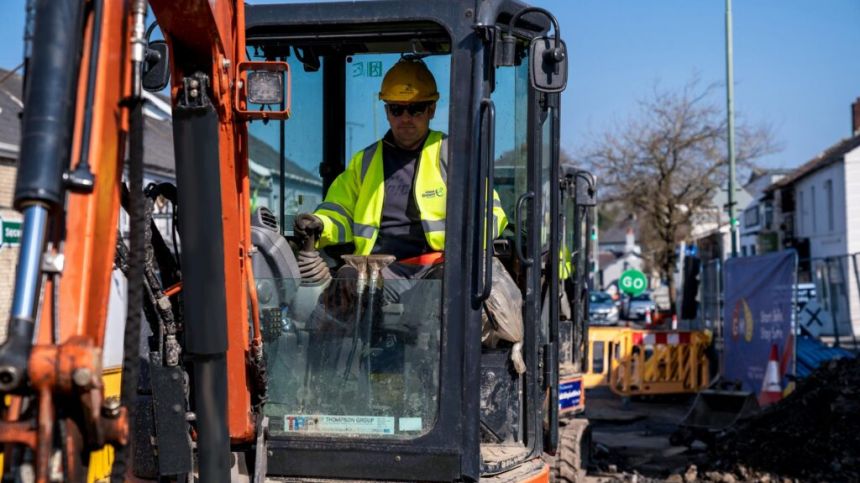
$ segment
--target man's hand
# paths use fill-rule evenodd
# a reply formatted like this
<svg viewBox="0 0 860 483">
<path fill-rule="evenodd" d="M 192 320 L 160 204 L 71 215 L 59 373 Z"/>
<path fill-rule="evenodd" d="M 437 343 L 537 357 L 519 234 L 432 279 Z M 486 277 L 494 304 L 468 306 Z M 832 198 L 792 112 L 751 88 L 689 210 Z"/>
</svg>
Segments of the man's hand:
<svg viewBox="0 0 860 483">
<path fill-rule="evenodd" d="M 319 238 L 323 231 L 323 224 L 321 219 L 313 214 L 301 214 L 296 217 L 294 224 L 294 233 L 304 239 L 311 238 L 309 237 Z"/>
</svg>

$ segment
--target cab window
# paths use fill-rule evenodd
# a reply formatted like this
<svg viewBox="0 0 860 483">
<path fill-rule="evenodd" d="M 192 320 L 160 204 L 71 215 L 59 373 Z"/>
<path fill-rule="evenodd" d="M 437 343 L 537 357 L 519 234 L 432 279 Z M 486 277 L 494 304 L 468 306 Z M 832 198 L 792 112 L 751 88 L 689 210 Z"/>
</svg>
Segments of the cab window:
<svg viewBox="0 0 860 483">
<path fill-rule="evenodd" d="M 296 278 L 256 278 L 268 376 L 269 399 L 265 407 L 272 436 L 412 439 L 432 431 L 436 423 L 439 401 L 442 310 L 442 279 L 399 280 L 396 299 L 368 287 L 359 295 L 355 280 L 335 279 L 313 287 Z M 385 73 L 404 56 L 416 55 L 410 42 L 379 42 L 360 37 L 353 39 L 342 36 L 332 43 L 284 40 L 258 46 L 263 58 L 284 58 L 290 63 L 292 75 L 292 117 L 284 122 L 255 122 L 250 125 L 251 187 L 254 207 L 266 207 L 278 217 L 283 235 L 292 236 L 294 219 L 300 213 L 312 213 L 324 198 L 329 183 L 347 167 L 352 155 L 386 135 L 388 125 L 384 105 L 377 96 Z M 451 66 L 450 47 L 446 46 L 419 55 L 434 75 L 440 96 L 430 129 L 448 131 Z M 331 268 L 341 261 L 336 254 L 327 259 Z"/>
<path fill-rule="evenodd" d="M 294 219 L 297 214 L 312 212 L 323 199 L 323 184 L 319 168 L 322 157 L 323 143 L 323 101 L 322 80 L 325 64 L 318 71 L 308 72 L 296 65 L 292 70 L 292 92 L 291 119 L 284 121 L 249 123 L 249 161 L 251 184 L 251 200 L 252 210 L 261 207 L 268 208 L 278 219 L 282 234 L 291 235 Z"/>
<path fill-rule="evenodd" d="M 398 53 L 358 54 L 347 57 L 345 74 L 346 96 L 345 110 L 346 116 L 344 147 L 344 157 L 347 163 L 355 153 L 382 138 L 389 129 L 384 104 L 378 96 L 384 74 L 401 59 L 402 55 Z M 450 90 L 448 79 L 450 78 L 450 54 L 426 56 L 422 59 L 435 77 L 440 98 L 437 102 L 435 115 L 430 124 L 430 129 L 447 133 Z"/>
<path fill-rule="evenodd" d="M 509 227 L 513 230 L 513 222 L 516 216 L 515 209 L 518 197 L 527 191 L 528 158 L 527 137 L 529 80 L 528 81 L 528 62 L 523 61 L 518 66 L 497 68 L 495 75 L 495 88 L 491 96 L 496 109 L 494 185 L 501 200 L 502 206 L 510 221 Z"/>
</svg>

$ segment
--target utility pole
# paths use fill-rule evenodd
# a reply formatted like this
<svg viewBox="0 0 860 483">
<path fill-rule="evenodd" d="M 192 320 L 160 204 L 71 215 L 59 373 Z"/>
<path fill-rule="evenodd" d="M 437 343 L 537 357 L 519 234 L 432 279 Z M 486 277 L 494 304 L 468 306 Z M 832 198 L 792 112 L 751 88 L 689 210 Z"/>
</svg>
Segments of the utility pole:
<svg viewBox="0 0 860 483">
<path fill-rule="evenodd" d="M 728 213 L 730 221 L 731 255 L 732 259 L 737 256 L 737 227 L 735 193 L 735 172 L 734 125 L 733 88 L 733 60 L 731 0 L 726 0 L 726 60 L 727 82 L 727 111 L 729 174 L 728 185 Z"/>
</svg>

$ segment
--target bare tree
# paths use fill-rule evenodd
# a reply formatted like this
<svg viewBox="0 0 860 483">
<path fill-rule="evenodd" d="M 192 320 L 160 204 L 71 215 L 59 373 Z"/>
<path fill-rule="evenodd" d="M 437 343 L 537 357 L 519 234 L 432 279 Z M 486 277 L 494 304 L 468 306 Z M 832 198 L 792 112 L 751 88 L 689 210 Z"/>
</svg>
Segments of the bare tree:
<svg viewBox="0 0 860 483">
<path fill-rule="evenodd" d="M 616 128 L 604 134 L 586 156 L 593 170 L 597 172 L 602 186 L 602 199 L 619 201 L 639 217 L 646 257 L 668 283 L 671 303 L 675 304 L 674 272 L 676 261 L 675 246 L 686 237 L 697 213 L 709 206 L 712 198 L 727 178 L 727 123 L 723 108 L 712 101 L 716 86 L 701 88 L 695 78 L 678 91 L 655 88 L 651 96 L 639 102 L 640 112 Z M 775 151 L 770 129 L 766 126 L 753 126 L 738 122 L 736 126 L 736 159 L 741 166 L 751 166 L 751 160 Z"/>
</svg>

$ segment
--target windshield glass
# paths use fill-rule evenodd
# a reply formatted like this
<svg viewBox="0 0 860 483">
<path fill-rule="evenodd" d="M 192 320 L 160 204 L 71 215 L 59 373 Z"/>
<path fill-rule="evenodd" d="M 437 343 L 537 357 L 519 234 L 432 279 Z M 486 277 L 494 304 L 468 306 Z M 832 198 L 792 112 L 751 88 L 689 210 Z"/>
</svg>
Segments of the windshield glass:
<svg viewBox="0 0 860 483">
<path fill-rule="evenodd" d="M 590 303 L 611 303 L 612 301 L 611 297 L 607 294 L 603 292 L 590 292 Z"/>
<path fill-rule="evenodd" d="M 634 301 L 649 301 L 652 299 L 651 298 L 650 294 L 646 293 L 638 295 L 634 296 L 633 296 L 631 300 Z"/>
<path fill-rule="evenodd" d="M 527 180 L 528 168 L 527 135 L 528 131 L 528 62 L 524 59 L 519 66 L 497 68 L 495 76 L 496 84 L 491 96 L 496 110 L 496 123 L 494 137 L 494 143 L 496 158 L 494 162 L 494 187 L 500 198 L 503 208 L 511 223 L 515 218 L 514 214 L 517 199 L 528 190 Z M 527 226 L 525 222 L 527 212 L 523 211 L 523 226 Z M 514 226 L 509 222 L 509 227 L 513 232 Z"/>
<path fill-rule="evenodd" d="M 312 212 L 323 199 L 323 181 L 320 175 L 319 166 L 323 151 L 323 102 L 322 79 L 326 66 L 323 58 L 321 67 L 316 71 L 306 71 L 300 67 L 291 69 L 292 104 L 290 120 L 249 123 L 248 153 L 252 211 L 262 207 L 269 209 L 278 220 L 282 235 L 291 235 L 295 217 L 299 213 Z"/>
<path fill-rule="evenodd" d="M 268 378 L 269 400 L 265 407 L 270 434 L 298 436 L 327 435 L 362 438 L 412 438 L 431 431 L 437 417 L 441 311 L 441 280 L 433 279 L 383 281 L 382 287 L 365 288 L 361 297 L 357 295 L 359 289 L 354 279 L 335 279 L 322 286 L 303 286 L 298 279 L 257 279 L 257 285 Z M 392 290 L 398 292 L 396 297 L 389 296 Z"/>
<path fill-rule="evenodd" d="M 385 103 L 379 100 L 380 85 L 384 74 L 402 58 L 401 53 L 366 53 L 347 57 L 345 84 L 346 96 L 345 108 L 346 124 L 344 144 L 345 149 L 344 156 L 347 164 L 356 152 L 379 140 L 390 128 L 386 120 Z M 446 81 L 450 76 L 451 59 L 449 54 L 425 56 L 422 60 L 434 76 L 440 97 L 437 102 L 435 114 L 430 123 L 430 129 L 448 133 L 448 127 L 450 92 L 450 83 Z"/>
</svg>

